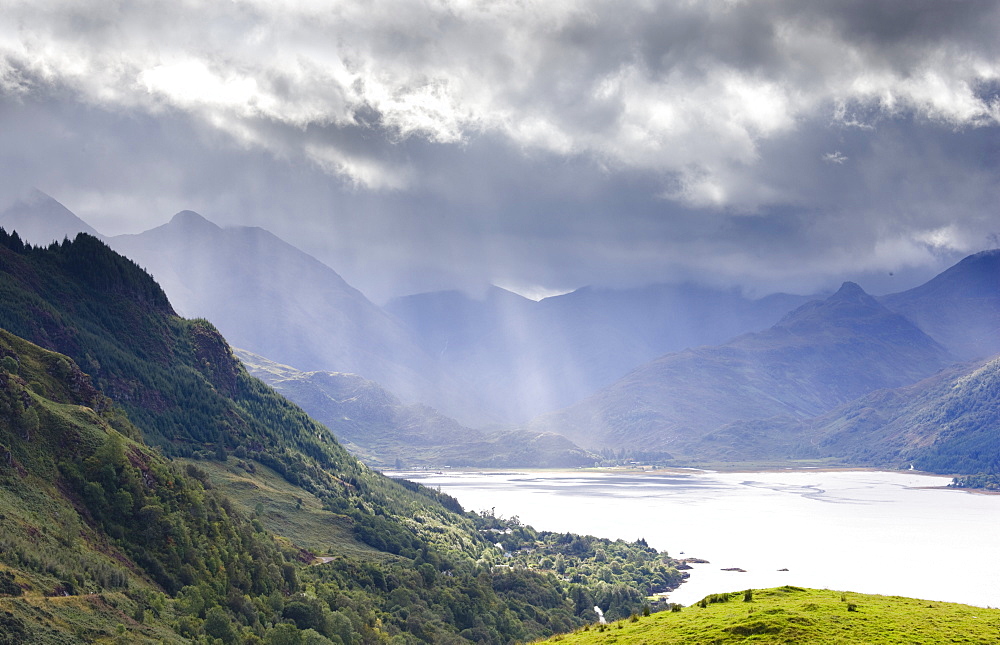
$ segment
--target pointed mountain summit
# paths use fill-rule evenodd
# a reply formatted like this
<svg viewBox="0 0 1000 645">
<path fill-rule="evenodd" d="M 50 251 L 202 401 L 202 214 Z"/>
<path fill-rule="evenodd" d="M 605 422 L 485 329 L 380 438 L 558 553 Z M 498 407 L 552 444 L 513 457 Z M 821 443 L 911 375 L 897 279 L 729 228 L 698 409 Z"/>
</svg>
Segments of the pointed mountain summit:
<svg viewBox="0 0 1000 645">
<path fill-rule="evenodd" d="M 559 431 L 584 448 L 627 447 L 667 450 L 678 455 L 697 457 L 694 441 L 730 423 L 741 420 L 779 418 L 808 418 L 877 389 L 906 385 L 928 376 L 952 362 L 947 351 L 899 314 L 892 313 L 854 283 L 847 283 L 836 293 L 822 301 L 814 301 L 801 306 L 767 331 L 743 335 L 723 345 L 702 347 L 667 355 L 640 367 L 622 379 L 568 409 L 536 419 L 529 427 Z"/>
<path fill-rule="evenodd" d="M 807 303 L 790 312 L 779 321 L 776 326 L 796 328 L 818 325 L 842 325 L 871 316 L 877 316 L 886 314 L 886 308 L 854 282 L 844 282 L 839 290 L 824 300 L 818 300 Z"/>
<path fill-rule="evenodd" d="M 182 210 L 174 215 L 168 224 L 164 225 L 174 229 L 181 229 L 185 231 L 196 231 L 216 233 L 223 230 L 218 225 L 210 221 L 198 213 L 190 210 Z"/>
<path fill-rule="evenodd" d="M 0 225 L 9 232 L 16 231 L 22 240 L 35 246 L 46 246 L 54 241 L 59 242 L 65 238 L 73 239 L 77 233 L 84 232 L 96 237 L 101 237 L 98 232 L 56 200 L 40 190 L 32 188 L 0 214 Z"/>
<path fill-rule="evenodd" d="M 905 316 L 960 358 L 969 359 L 985 358 L 1000 353 L 1000 249 L 994 249 L 969 256 L 923 285 L 900 293 L 885 296 L 879 299 L 886 307 Z"/>
</svg>

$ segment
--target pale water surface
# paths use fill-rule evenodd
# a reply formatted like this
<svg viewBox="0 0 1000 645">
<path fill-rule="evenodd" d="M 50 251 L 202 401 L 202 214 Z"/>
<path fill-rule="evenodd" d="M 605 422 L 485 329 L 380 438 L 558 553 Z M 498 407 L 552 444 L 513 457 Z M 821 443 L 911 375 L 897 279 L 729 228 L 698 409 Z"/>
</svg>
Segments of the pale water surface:
<svg viewBox="0 0 1000 645">
<path fill-rule="evenodd" d="M 457 498 L 467 510 L 491 509 L 507 518 L 514 515 L 539 530 L 565 531 L 631 541 L 643 537 L 652 546 L 675 557 L 700 557 L 711 564 L 695 565 L 690 577 L 669 599 L 688 606 L 710 593 L 788 584 L 999 607 L 1000 599 L 1000 496 L 927 488 L 945 486 L 949 479 L 912 473 L 845 471 L 796 471 L 733 473 L 694 471 L 679 473 L 564 472 L 404 474 L 407 478 L 441 489 Z M 741 567 L 746 573 L 720 571 L 728 567 Z"/>
</svg>

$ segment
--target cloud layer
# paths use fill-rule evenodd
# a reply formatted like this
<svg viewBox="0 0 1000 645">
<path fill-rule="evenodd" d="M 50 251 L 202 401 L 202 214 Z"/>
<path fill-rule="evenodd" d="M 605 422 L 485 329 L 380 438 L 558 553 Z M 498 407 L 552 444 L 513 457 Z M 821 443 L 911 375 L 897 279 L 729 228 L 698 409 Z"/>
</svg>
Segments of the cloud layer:
<svg viewBox="0 0 1000 645">
<path fill-rule="evenodd" d="M 373 258 L 386 270 L 373 289 L 387 292 L 446 282 L 455 274 L 560 288 L 596 281 L 704 278 L 756 288 L 813 288 L 834 275 L 932 265 L 939 258 L 983 248 L 997 232 L 997 143 L 1000 114 L 1000 12 L 999 3 L 884 0 L 663 2 L 557 1 L 211 2 L 10 2 L 0 29 L 0 91 L 5 165 L 18 168 L 10 182 L 30 180 L 86 216 L 89 211 L 118 224 L 203 204 L 216 219 L 264 224 L 301 245 L 305 239 L 335 267 L 360 274 Z M 789 262 L 802 267 L 790 280 Z"/>
</svg>

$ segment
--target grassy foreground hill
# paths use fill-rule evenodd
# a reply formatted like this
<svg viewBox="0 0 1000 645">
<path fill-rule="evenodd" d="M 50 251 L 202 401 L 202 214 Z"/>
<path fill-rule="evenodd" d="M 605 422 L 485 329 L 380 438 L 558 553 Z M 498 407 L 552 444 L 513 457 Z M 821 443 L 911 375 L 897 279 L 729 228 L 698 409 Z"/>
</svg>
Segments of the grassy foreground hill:
<svg viewBox="0 0 1000 645">
<path fill-rule="evenodd" d="M 719 645 L 742 643 L 768 644 L 807 643 L 814 645 L 884 644 L 995 643 L 1000 639 L 1000 610 L 957 604 L 825 590 L 813 590 L 787 586 L 780 588 L 712 595 L 695 605 L 673 612 L 666 612 L 614 622 L 606 626 L 592 625 L 570 634 L 558 635 L 544 642 L 565 645 L 615 644 L 620 645 Z"/>
<path fill-rule="evenodd" d="M 411 483 L 387 479 L 351 457 L 329 431 L 245 371 L 223 338 L 208 321 L 180 319 L 150 276 L 88 235 L 36 249 L 0 230 L 0 494 L 0 643 L 163 642 L 182 640 L 210 643 L 512 643 L 572 629 L 593 620 L 597 603 L 619 617 L 641 609 L 647 595 L 682 581 L 673 560 L 643 544 L 537 532 L 514 521 L 464 511 L 453 498 Z"/>
</svg>

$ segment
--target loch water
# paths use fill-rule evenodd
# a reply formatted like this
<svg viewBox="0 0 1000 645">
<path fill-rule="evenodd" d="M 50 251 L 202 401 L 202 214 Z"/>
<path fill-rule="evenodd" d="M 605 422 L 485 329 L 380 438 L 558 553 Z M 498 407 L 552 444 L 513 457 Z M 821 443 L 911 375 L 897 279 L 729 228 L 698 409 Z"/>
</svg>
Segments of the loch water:
<svg viewBox="0 0 1000 645">
<path fill-rule="evenodd" d="M 538 530 L 565 531 L 631 541 L 644 537 L 648 544 L 677 558 L 694 557 L 708 560 L 710 564 L 694 564 L 690 579 L 669 595 L 668 600 L 689 606 L 709 593 L 791 585 L 1000 607 L 1000 497 L 944 488 L 950 479 L 909 472 L 837 471 L 799 470 L 733 473 L 694 471 L 571 471 L 406 473 L 401 475 L 455 496 L 467 510 L 491 510 L 507 518 L 515 515 Z M 745 572 L 722 570 L 735 567 Z"/>
</svg>

